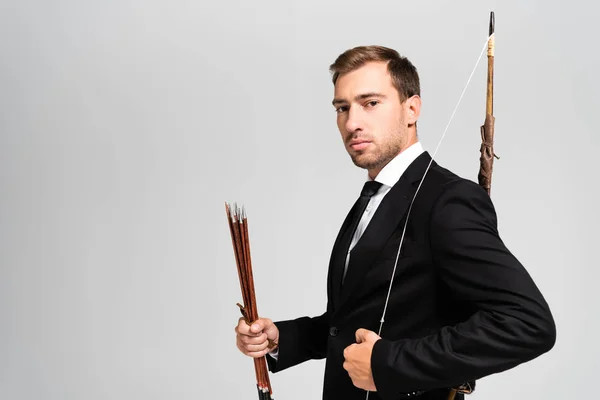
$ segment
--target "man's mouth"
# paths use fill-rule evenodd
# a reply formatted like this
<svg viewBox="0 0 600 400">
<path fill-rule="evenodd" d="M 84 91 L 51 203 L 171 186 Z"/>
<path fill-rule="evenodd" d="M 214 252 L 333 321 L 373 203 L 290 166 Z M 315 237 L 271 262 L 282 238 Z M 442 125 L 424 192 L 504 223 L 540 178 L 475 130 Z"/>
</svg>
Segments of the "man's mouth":
<svg viewBox="0 0 600 400">
<path fill-rule="evenodd" d="M 361 150 L 366 148 L 371 142 L 366 140 L 352 140 L 350 143 L 350 147 L 354 150 Z"/>
</svg>

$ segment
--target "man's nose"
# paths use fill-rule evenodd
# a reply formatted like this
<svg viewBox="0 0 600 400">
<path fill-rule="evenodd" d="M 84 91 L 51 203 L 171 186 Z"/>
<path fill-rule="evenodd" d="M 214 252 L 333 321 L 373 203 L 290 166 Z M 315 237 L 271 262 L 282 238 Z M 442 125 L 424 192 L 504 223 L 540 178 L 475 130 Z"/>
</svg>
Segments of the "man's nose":
<svg viewBox="0 0 600 400">
<path fill-rule="evenodd" d="M 345 124 L 346 130 L 351 133 L 361 129 L 363 124 L 362 117 L 359 109 L 352 107 L 348 112 L 348 118 Z"/>
</svg>

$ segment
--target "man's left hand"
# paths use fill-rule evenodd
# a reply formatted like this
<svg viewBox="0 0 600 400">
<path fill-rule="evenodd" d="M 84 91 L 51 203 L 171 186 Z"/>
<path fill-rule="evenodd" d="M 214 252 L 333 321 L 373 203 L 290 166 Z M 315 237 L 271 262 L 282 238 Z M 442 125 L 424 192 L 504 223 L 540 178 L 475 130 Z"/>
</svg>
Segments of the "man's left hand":
<svg viewBox="0 0 600 400">
<path fill-rule="evenodd" d="M 354 385 L 359 388 L 371 391 L 376 391 L 371 368 L 371 356 L 373 347 L 376 341 L 382 338 L 374 332 L 366 329 L 357 329 L 356 336 L 356 342 L 345 348 L 343 353 L 345 361 L 342 366 L 348 373 Z"/>
</svg>

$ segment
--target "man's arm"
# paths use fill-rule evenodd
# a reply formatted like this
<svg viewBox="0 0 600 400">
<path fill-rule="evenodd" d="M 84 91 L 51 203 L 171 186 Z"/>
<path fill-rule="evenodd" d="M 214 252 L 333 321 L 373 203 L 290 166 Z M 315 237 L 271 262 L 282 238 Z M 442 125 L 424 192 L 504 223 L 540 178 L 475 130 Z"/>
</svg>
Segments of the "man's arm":
<svg viewBox="0 0 600 400">
<path fill-rule="evenodd" d="M 477 310 L 470 318 L 459 324 L 442 328 L 438 333 L 423 338 L 392 341 L 381 339 L 374 344 L 371 360 L 374 382 L 382 398 L 394 398 L 401 393 L 452 386 L 506 370 L 537 357 L 551 349 L 555 342 L 556 328 L 548 304 L 525 269 L 504 245 L 498 234 L 495 209 L 487 193 L 473 182 L 463 180 L 451 183 L 437 201 L 432 212 L 430 238 L 433 256 L 443 282 L 457 299 L 467 303 Z"/>
<path fill-rule="evenodd" d="M 329 325 L 327 312 L 317 317 L 303 317 L 292 320 L 274 322 L 279 330 L 279 340 L 277 350 L 277 360 L 269 356 L 266 357 L 270 372 L 278 372 L 308 360 L 325 358 L 327 350 L 328 333 Z"/>
</svg>

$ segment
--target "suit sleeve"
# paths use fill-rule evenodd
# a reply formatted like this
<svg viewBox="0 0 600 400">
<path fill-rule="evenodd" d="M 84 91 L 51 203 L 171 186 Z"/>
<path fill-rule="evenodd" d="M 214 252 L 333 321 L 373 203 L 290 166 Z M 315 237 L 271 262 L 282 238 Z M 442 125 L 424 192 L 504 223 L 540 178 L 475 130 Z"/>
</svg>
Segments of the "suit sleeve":
<svg viewBox="0 0 600 400">
<path fill-rule="evenodd" d="M 453 326 L 445 326 L 439 332 L 422 338 L 393 341 L 382 339 L 375 343 L 371 359 L 374 382 L 380 395 L 385 399 L 397 398 L 401 393 L 453 386 L 506 370 L 533 359 L 550 350 L 555 344 L 556 328 L 549 306 L 524 267 L 506 247 L 499 236 L 495 210 L 487 193 L 474 182 L 463 180 L 450 183 L 436 202 L 431 215 L 430 238 L 431 250 L 442 281 L 456 298 L 472 307 L 475 311 L 469 318 Z"/>
<path fill-rule="evenodd" d="M 276 360 L 271 357 L 267 356 L 267 360 L 270 371 L 275 373 L 296 365 L 308 360 L 315 359 L 321 359 L 326 357 L 329 325 L 327 311 L 323 314 L 316 317 L 303 317 L 291 320 L 274 322 L 279 330 L 279 352 Z"/>
</svg>

